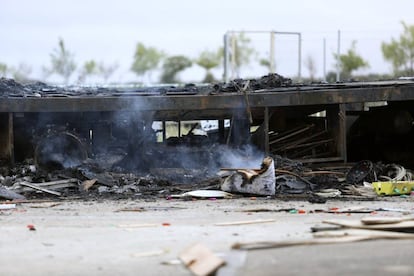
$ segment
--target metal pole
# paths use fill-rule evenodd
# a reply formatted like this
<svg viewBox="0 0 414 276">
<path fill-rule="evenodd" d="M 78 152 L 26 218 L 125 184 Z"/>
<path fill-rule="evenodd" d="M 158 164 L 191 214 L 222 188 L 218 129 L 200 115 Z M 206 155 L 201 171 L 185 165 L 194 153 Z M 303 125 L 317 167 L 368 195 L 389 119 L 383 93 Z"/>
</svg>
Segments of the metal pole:
<svg viewBox="0 0 414 276">
<path fill-rule="evenodd" d="M 223 78 L 224 76 L 224 81 L 229 82 L 229 66 L 231 66 L 231 78 L 234 78 L 237 73 L 237 78 L 238 76 L 236 60 L 237 43 L 235 33 L 270 33 L 267 31 L 228 31 L 224 37 L 224 71 Z M 287 35 L 298 35 L 298 79 L 301 80 L 302 54 L 302 41 L 300 32 L 286 32 L 270 31 L 271 35 L 270 63 L 269 70 L 274 73 L 276 65 L 275 62 L 275 49 L 274 44 L 276 34 Z"/>
<path fill-rule="evenodd" d="M 229 67 L 229 54 L 228 35 L 228 31 L 224 36 L 224 58 L 223 62 L 224 70 L 224 74 L 223 79 L 224 77 L 224 82 L 228 82 L 229 80 L 228 65 Z"/>
<path fill-rule="evenodd" d="M 270 65 L 269 69 L 270 73 L 275 73 L 276 69 L 275 71 L 275 32 L 273 31 L 271 31 L 270 36 Z"/>
<path fill-rule="evenodd" d="M 235 79 L 236 63 L 236 54 L 237 56 L 236 49 L 236 37 L 233 31 L 231 34 L 231 65 L 232 71 L 231 78 L 234 79 Z"/>
<path fill-rule="evenodd" d="M 301 79 L 301 69 L 302 57 L 301 52 L 302 44 L 301 37 L 301 33 L 298 33 L 298 81 L 302 80 Z"/>
<path fill-rule="evenodd" d="M 340 80 L 340 47 L 341 33 L 339 29 L 338 31 L 338 36 L 337 40 L 338 38 L 337 45 L 337 64 L 336 81 L 339 82 Z"/>
<path fill-rule="evenodd" d="M 326 83 L 326 38 L 324 38 L 323 41 L 323 79 Z"/>
</svg>

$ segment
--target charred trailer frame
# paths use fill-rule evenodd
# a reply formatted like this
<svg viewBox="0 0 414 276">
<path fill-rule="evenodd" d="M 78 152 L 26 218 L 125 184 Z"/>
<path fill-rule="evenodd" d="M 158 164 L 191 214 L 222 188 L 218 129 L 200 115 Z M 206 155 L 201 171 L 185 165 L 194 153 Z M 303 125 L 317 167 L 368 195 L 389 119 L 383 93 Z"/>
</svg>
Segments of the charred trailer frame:
<svg viewBox="0 0 414 276">
<path fill-rule="evenodd" d="M 0 101 L 0 153 L 2 158 L 12 162 L 36 151 L 36 147 L 30 147 L 26 141 L 33 140 L 37 145 L 47 137 L 51 137 L 56 133 L 66 133 L 64 137 L 72 147 L 86 146 L 85 153 L 89 156 L 110 145 L 112 139 L 147 149 L 148 143 L 154 142 L 149 123 L 157 120 L 165 127 L 165 121 L 173 121 L 177 122 L 203 120 L 218 120 L 218 130 L 214 142 L 230 145 L 236 147 L 250 141 L 267 154 L 278 154 L 308 162 L 348 161 L 347 141 L 355 137 L 347 137 L 348 124 L 347 117 L 372 113 L 375 108 L 367 108 L 367 103 L 387 103 L 386 111 L 391 113 L 403 109 L 412 115 L 414 96 L 414 81 L 391 81 L 384 82 L 331 84 L 327 85 L 287 85 L 274 88 L 241 90 L 237 91 L 218 90 L 213 87 L 199 89 L 177 88 L 172 92 L 158 91 L 147 89 L 136 91 L 118 89 L 92 90 L 85 88 L 79 92 L 67 90 L 52 93 L 34 89 L 33 93 L 40 93 L 40 96 L 4 94 Z M 132 125 L 122 126 L 124 116 L 136 119 Z M 160 144 L 165 151 L 168 140 L 164 131 Z M 412 123 L 409 116 L 396 116 L 406 124 Z M 230 128 L 224 127 L 224 120 L 231 120 Z M 178 138 L 182 138 L 188 134 L 179 133 Z M 81 159 L 86 155 L 81 152 Z M 201 141 L 208 145 L 209 141 Z"/>
</svg>

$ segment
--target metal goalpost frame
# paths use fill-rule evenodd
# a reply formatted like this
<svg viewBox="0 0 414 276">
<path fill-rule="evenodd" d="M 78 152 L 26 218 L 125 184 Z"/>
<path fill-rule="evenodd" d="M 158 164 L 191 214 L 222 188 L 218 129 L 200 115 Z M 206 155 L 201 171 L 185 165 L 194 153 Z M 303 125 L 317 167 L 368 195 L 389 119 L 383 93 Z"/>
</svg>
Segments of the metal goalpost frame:
<svg viewBox="0 0 414 276">
<path fill-rule="evenodd" d="M 298 40 L 298 73 L 297 75 L 299 80 L 301 79 L 302 47 L 302 41 L 300 32 L 294 32 L 272 31 L 227 31 L 224 35 L 224 73 L 223 77 L 225 82 L 227 82 L 230 80 L 229 69 L 230 66 L 231 70 L 231 77 L 234 78 L 235 64 L 235 55 L 230 55 L 231 52 L 234 53 L 236 48 L 234 36 L 234 34 L 241 33 L 270 33 L 270 54 L 269 58 L 270 64 L 270 73 L 275 73 L 275 35 L 290 35 L 297 36 Z"/>
</svg>

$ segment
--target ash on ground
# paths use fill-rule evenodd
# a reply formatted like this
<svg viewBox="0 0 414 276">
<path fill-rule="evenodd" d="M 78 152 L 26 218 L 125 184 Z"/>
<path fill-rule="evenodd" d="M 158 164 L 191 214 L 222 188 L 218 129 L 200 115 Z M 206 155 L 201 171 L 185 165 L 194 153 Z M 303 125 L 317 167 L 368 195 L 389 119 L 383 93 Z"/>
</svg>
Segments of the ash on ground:
<svg viewBox="0 0 414 276">
<path fill-rule="evenodd" d="M 172 194 L 181 194 L 192 190 L 207 189 L 219 190 L 223 175 L 212 174 L 201 169 L 165 168 L 155 168 L 146 173 L 134 172 L 129 172 L 119 169 L 108 170 L 109 161 L 102 157 L 99 162 L 89 159 L 76 167 L 50 171 L 35 165 L 33 161 L 29 159 L 22 163 L 11 167 L 4 164 L 0 168 L 0 197 L 9 200 L 59 198 L 74 198 L 92 199 L 107 198 L 111 199 L 134 198 L 148 199 L 165 198 Z M 411 178 L 411 172 L 400 166 L 393 164 L 375 164 L 369 161 L 362 161 L 352 166 L 348 165 L 337 166 L 327 171 L 325 167 L 306 166 L 302 163 L 278 156 L 274 156 L 276 172 L 276 197 L 297 195 L 308 196 L 312 201 L 322 191 L 335 189 L 339 191 L 342 196 L 367 196 L 359 190 L 364 185 L 364 181 L 373 181 L 399 178 L 404 180 Z M 29 185 L 40 185 L 41 189 L 34 189 Z M 112 157 L 112 161 L 118 159 Z"/>
</svg>

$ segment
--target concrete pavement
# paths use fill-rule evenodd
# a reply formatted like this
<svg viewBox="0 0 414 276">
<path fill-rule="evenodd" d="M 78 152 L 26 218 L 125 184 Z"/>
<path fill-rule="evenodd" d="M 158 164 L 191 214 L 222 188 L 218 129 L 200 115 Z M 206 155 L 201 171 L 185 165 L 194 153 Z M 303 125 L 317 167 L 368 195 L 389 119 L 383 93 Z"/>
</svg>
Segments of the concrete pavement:
<svg viewBox="0 0 414 276">
<path fill-rule="evenodd" d="M 178 199 L 100 201 L 63 201 L 55 206 L 45 203 L 35 203 L 19 204 L 15 210 L 2 211 L 0 215 L 0 275 L 192 275 L 182 264 L 165 265 L 161 263 L 177 260 L 179 254 L 190 245 L 199 242 L 229 261 L 229 265 L 218 271 L 218 275 L 408 275 L 414 275 L 414 240 L 368 241 L 347 244 L 300 246 L 246 252 L 231 250 L 231 245 L 237 242 L 269 241 L 311 238 L 310 227 L 330 218 L 357 219 L 367 214 L 344 214 L 310 213 L 314 210 L 355 206 L 398 208 L 414 211 L 413 198 L 401 198 L 397 197 L 374 201 L 346 201 L 330 200 L 325 204 L 313 204 L 303 201 L 283 201 L 272 199 L 234 199 L 185 201 Z M 251 209 L 270 209 L 293 208 L 306 210 L 306 214 L 294 214 L 287 212 L 245 212 Z M 259 224 L 224 226 L 216 226 L 215 223 L 254 220 L 275 220 Z M 27 224 L 33 224 L 37 231 L 29 231 Z M 399 215 L 388 211 L 386 215 Z M 118 211 L 125 208 L 134 211 Z"/>
</svg>

